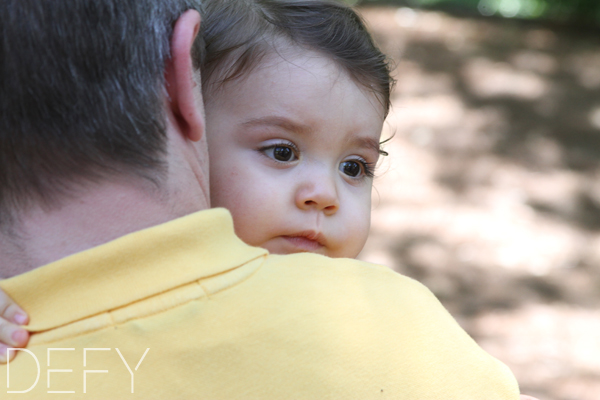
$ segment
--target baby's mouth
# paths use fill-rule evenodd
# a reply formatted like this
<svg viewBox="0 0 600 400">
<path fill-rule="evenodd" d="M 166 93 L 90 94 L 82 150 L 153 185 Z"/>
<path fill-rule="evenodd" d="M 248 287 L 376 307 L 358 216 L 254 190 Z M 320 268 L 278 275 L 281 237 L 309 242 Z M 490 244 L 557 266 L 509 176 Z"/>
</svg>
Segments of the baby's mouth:
<svg viewBox="0 0 600 400">
<path fill-rule="evenodd" d="M 286 235 L 280 236 L 285 240 L 300 251 L 305 251 L 310 252 L 318 250 L 326 245 L 325 238 L 323 234 L 312 231 L 306 231 L 304 232 L 300 232 L 296 234 L 290 235 Z"/>
</svg>

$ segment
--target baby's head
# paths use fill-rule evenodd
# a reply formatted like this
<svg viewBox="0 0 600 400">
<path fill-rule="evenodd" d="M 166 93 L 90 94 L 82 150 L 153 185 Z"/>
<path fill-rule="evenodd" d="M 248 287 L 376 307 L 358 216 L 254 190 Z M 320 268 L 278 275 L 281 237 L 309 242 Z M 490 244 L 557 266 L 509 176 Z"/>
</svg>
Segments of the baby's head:
<svg viewBox="0 0 600 400">
<path fill-rule="evenodd" d="M 233 216 L 236 233 L 247 243 L 266 248 L 276 255 L 307 251 L 335 257 L 355 257 L 364 246 L 370 226 L 371 192 L 374 169 L 380 154 L 380 134 L 389 106 L 391 79 L 386 58 L 374 45 L 360 18 L 348 7 L 333 2 L 286 0 L 207 0 L 203 25 L 206 53 L 202 71 L 210 165 L 211 197 L 212 206 L 229 208 Z"/>
</svg>

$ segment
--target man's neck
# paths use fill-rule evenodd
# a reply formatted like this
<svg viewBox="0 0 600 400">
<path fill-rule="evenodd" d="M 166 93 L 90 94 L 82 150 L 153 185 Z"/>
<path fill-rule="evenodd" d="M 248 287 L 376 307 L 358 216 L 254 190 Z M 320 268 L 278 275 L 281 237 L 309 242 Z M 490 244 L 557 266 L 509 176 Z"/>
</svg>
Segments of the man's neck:
<svg viewBox="0 0 600 400">
<path fill-rule="evenodd" d="M 142 185 L 133 185 L 129 182 L 107 182 L 84 190 L 79 194 L 63 201 L 60 206 L 50 209 L 35 208 L 20 216 L 11 233 L 0 233 L 0 279 L 8 278 L 34 269 L 65 257 L 108 242 L 124 235 L 172 220 L 203 208 L 178 203 L 166 192 Z"/>
</svg>

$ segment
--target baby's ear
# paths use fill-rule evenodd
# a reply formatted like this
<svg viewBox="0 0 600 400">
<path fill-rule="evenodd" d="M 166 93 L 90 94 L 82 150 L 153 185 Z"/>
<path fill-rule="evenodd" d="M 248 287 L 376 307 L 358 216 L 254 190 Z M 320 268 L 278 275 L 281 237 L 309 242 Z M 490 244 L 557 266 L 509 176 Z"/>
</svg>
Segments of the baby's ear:
<svg viewBox="0 0 600 400">
<path fill-rule="evenodd" d="M 171 57 L 165 65 L 165 83 L 170 102 L 168 106 L 181 132 L 192 141 L 199 141 L 204 134 L 204 116 L 199 72 L 194 70 L 192 59 L 192 47 L 200 29 L 200 14 L 194 10 L 188 10 L 181 15 L 175 24 L 171 41 Z"/>
</svg>

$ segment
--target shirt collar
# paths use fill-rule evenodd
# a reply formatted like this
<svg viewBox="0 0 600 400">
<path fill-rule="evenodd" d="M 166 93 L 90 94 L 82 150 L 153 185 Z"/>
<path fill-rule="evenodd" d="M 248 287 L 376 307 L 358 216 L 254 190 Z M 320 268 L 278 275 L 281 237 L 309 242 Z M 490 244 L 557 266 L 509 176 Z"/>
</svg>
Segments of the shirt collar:
<svg viewBox="0 0 600 400">
<path fill-rule="evenodd" d="M 33 332 L 46 330 L 122 306 L 197 280 L 225 272 L 266 254 L 266 250 L 248 246 L 235 236 L 231 216 L 226 209 L 212 209 L 199 212 L 147 229 L 127 235 L 105 244 L 73 255 L 23 274 L 0 282 L 0 287 L 28 312 L 31 321 L 27 328 Z"/>
</svg>

